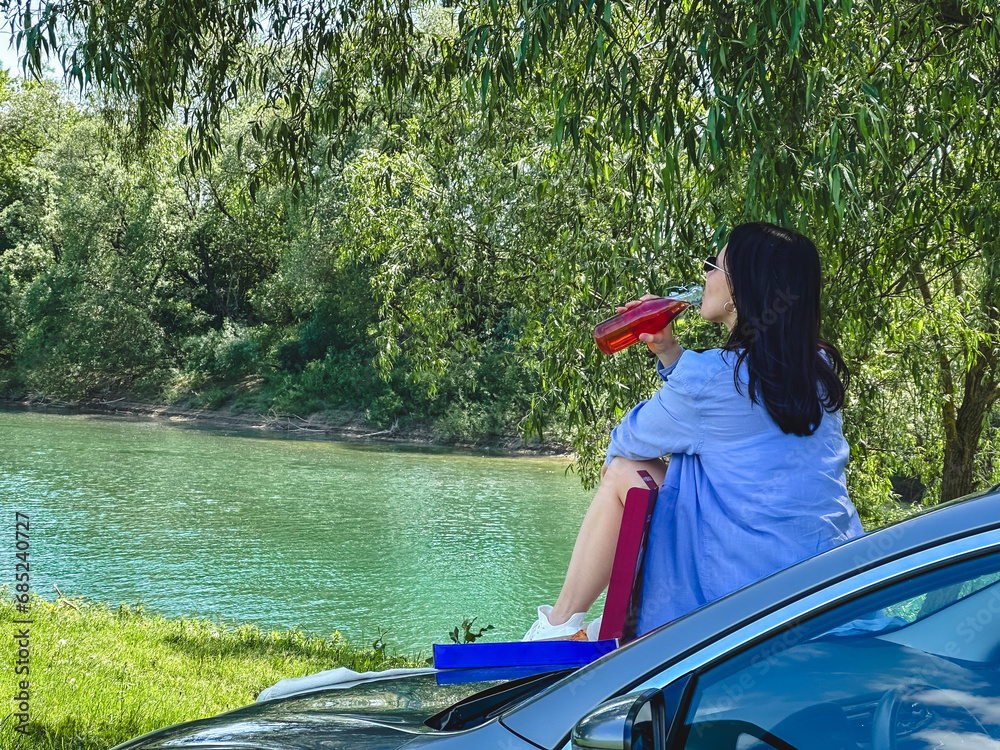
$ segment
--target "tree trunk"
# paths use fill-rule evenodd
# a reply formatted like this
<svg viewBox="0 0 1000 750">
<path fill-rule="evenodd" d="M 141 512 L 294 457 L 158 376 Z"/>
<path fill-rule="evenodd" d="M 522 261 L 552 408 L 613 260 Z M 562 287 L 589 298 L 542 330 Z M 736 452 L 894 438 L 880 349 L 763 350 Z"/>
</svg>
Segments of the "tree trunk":
<svg viewBox="0 0 1000 750">
<path fill-rule="evenodd" d="M 972 493 L 976 488 L 974 475 L 976 457 L 986 415 L 1000 396 L 1000 347 L 996 343 L 1000 338 L 1000 318 L 996 290 L 999 268 L 990 268 L 987 272 L 994 283 L 986 286 L 982 304 L 986 319 L 985 335 L 977 348 L 975 360 L 965 373 L 961 405 L 957 406 L 958 395 L 952 374 L 952 364 L 947 356 L 944 342 L 935 337 L 938 354 L 939 371 L 945 398 L 942 408 L 942 418 L 945 436 L 940 503 Z M 925 304 L 933 313 L 933 296 L 926 278 L 921 269 L 915 265 L 913 270 Z M 994 257 L 986 261 L 992 266 L 1000 266 L 1000 258 Z"/>
<path fill-rule="evenodd" d="M 976 489 L 974 478 L 975 460 L 982 431 L 984 418 L 998 397 L 998 387 L 996 382 L 997 362 L 995 355 L 987 362 L 981 350 L 978 359 L 966 374 L 964 397 L 955 417 L 954 429 L 946 432 L 947 437 L 944 452 L 941 494 L 942 502 L 969 494 Z"/>
</svg>

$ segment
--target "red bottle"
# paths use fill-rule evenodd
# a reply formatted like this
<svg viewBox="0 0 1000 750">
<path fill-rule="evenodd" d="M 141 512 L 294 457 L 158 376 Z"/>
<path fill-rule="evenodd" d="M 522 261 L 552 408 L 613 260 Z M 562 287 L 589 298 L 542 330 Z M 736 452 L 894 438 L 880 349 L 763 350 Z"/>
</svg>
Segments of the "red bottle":
<svg viewBox="0 0 1000 750">
<path fill-rule="evenodd" d="M 632 308 L 600 323 L 594 328 L 594 336 L 597 344 L 601 351 L 607 354 L 613 354 L 639 341 L 639 333 L 658 333 L 688 306 L 700 302 L 702 287 L 692 287 L 670 297 L 647 300 Z"/>
</svg>

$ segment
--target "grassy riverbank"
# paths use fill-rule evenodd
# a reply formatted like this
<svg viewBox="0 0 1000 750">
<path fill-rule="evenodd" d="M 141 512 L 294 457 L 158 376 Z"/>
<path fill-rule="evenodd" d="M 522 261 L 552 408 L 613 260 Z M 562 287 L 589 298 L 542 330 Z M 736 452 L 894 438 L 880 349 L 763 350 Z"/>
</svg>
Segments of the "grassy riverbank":
<svg viewBox="0 0 1000 750">
<path fill-rule="evenodd" d="M 253 702 L 261 690 L 283 678 L 300 676 L 342 666 L 361 671 L 418 665 L 414 659 L 389 653 L 380 643 L 360 648 L 347 643 L 336 633 L 328 637 L 309 636 L 298 631 L 266 632 L 251 624 L 230 624 L 187 618 L 168 619 L 124 604 L 116 609 L 79 599 L 61 599 L 52 603 L 36 597 L 31 600 L 28 627 L 14 622 L 25 617 L 17 612 L 9 590 L 0 589 L 0 694 L 4 699 L 0 713 L 0 748 L 43 750 L 104 750 L 132 737 L 166 725 L 212 715 Z M 30 628 L 30 724 L 27 738 L 14 731 L 17 684 L 25 676 L 13 674 L 18 647 L 15 635 L 22 627 Z"/>
</svg>

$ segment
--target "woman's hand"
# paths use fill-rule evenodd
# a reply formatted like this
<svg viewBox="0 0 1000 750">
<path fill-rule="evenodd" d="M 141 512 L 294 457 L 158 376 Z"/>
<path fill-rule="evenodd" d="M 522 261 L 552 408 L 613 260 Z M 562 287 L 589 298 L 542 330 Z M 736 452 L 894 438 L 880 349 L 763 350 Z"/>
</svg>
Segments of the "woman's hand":
<svg viewBox="0 0 1000 750">
<path fill-rule="evenodd" d="M 641 333 L 638 337 L 658 358 L 665 368 L 672 365 L 679 357 L 683 350 L 674 337 L 671 330 L 672 322 L 655 334 Z M 624 306 L 616 308 L 617 312 L 621 313 L 633 308 L 642 302 L 653 299 L 659 299 L 656 295 L 643 295 L 639 300 L 628 301 Z"/>
</svg>

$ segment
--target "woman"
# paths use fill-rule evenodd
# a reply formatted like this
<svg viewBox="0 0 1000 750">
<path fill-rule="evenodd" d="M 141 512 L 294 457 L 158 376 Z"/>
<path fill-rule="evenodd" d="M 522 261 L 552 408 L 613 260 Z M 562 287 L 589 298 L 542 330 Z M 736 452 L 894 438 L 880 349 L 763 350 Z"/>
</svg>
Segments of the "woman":
<svg viewBox="0 0 1000 750">
<path fill-rule="evenodd" d="M 699 352 L 682 349 L 668 326 L 658 333 L 639 336 L 658 357 L 657 371 L 664 383 L 652 398 L 637 405 L 613 431 L 599 487 L 581 527 L 561 593 L 553 607 L 539 607 L 539 616 L 524 640 L 571 636 L 583 627 L 584 614 L 608 584 L 626 493 L 633 487 L 645 487 L 637 471 L 648 471 L 660 487 L 650 529 L 637 631 L 640 635 L 749 583 L 863 533 L 856 511 L 848 498 L 844 470 L 850 452 L 842 432 L 841 412 L 849 373 L 837 349 L 819 337 L 820 260 L 814 243 L 799 233 L 763 222 L 736 226 L 718 257 L 705 261 L 706 277 L 701 316 L 726 326 L 730 334 L 724 348 Z M 587 634 L 596 638 L 594 623 Z"/>
</svg>

